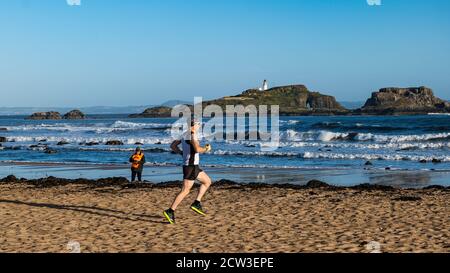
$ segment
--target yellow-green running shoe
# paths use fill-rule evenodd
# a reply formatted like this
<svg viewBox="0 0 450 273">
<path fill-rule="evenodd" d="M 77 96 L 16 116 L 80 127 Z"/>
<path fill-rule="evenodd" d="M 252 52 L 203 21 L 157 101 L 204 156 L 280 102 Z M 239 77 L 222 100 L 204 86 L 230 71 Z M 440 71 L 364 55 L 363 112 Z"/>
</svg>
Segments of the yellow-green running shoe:
<svg viewBox="0 0 450 273">
<path fill-rule="evenodd" d="M 205 215 L 205 213 L 202 208 L 201 203 L 199 201 L 195 201 L 191 206 L 191 209 L 197 213 L 201 215 Z"/>
<path fill-rule="evenodd" d="M 168 220 L 170 224 L 174 224 L 175 222 L 175 218 L 174 211 L 170 209 L 167 210 L 163 212 L 163 213 L 167 220 Z"/>
</svg>

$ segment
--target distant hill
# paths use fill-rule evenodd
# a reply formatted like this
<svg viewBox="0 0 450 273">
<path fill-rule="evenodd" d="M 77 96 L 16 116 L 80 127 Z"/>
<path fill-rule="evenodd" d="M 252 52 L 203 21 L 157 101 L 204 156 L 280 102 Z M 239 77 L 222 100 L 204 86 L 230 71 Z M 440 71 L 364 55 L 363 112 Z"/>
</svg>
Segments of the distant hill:
<svg viewBox="0 0 450 273">
<path fill-rule="evenodd" d="M 159 105 L 156 106 L 173 107 L 177 105 L 188 105 L 194 103 L 192 102 L 185 101 L 179 100 L 171 100 L 167 101 Z"/>
<path fill-rule="evenodd" d="M 73 109 L 78 109 L 84 113 L 88 115 L 115 114 L 129 114 L 133 113 L 142 112 L 146 109 L 159 106 L 172 107 L 181 104 L 188 104 L 190 103 L 185 101 L 179 100 L 170 100 L 160 104 L 149 105 L 133 106 L 102 106 L 80 107 L 0 107 L 0 115 L 30 115 L 37 112 L 48 112 L 53 111 L 61 113 L 66 113 Z"/>
<path fill-rule="evenodd" d="M 82 107 L 76 108 L 89 115 L 102 114 L 127 114 L 132 113 L 138 111 L 142 111 L 153 106 L 151 105 L 144 106 L 126 106 L 122 107 L 106 106 Z M 63 113 L 65 113 L 77 107 L 0 107 L 0 115 L 30 115 L 37 112 L 48 112 L 53 111 Z"/>
</svg>

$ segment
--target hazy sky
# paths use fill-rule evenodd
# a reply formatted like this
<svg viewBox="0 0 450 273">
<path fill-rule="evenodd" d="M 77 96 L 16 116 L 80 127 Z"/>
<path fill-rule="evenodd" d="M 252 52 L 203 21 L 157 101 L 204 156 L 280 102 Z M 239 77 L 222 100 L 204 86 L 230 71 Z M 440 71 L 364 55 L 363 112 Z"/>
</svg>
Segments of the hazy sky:
<svg viewBox="0 0 450 273">
<path fill-rule="evenodd" d="M 171 99 L 193 100 L 193 96 L 202 96 L 208 99 L 234 94 L 259 85 L 265 77 L 271 86 L 301 83 L 313 90 L 336 96 L 338 100 L 365 100 L 371 92 L 385 86 L 405 86 L 428 85 L 439 96 L 450 100 L 450 0 L 382 0 L 382 6 L 369 6 L 366 0 L 128 0 L 81 0 L 81 6 L 69 6 L 65 0 L 1 0 L 0 12 L 0 106 L 79 106 L 106 105 L 139 105 L 159 103 Z"/>
</svg>

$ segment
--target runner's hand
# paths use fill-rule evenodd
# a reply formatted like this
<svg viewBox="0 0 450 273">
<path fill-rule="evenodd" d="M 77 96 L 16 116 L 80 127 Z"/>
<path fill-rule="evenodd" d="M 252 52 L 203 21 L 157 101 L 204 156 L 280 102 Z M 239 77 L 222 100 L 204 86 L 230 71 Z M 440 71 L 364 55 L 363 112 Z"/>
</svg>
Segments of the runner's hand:
<svg viewBox="0 0 450 273">
<path fill-rule="evenodd" d="M 206 149 L 206 152 L 210 152 L 212 149 L 211 145 L 210 144 L 206 144 L 204 148 Z"/>
</svg>

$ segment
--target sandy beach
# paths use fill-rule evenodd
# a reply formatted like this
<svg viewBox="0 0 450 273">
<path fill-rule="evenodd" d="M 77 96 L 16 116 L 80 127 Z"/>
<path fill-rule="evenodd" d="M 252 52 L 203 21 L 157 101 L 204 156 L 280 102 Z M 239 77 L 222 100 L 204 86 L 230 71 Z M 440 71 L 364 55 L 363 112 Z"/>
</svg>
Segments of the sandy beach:
<svg viewBox="0 0 450 273">
<path fill-rule="evenodd" d="M 36 180 L 19 180 L 13 177 L 0 179 L 0 252 L 70 252 L 74 241 L 79 244 L 81 252 L 206 252 L 371 252 L 379 244 L 380 252 L 450 252 L 450 190 L 444 187 L 434 187 L 426 189 L 398 189 L 382 186 L 359 186 L 348 188 L 327 186 L 316 181 L 303 186 L 242 185 L 224 181 L 214 184 L 203 203 L 208 215 L 204 217 L 194 214 L 188 206 L 196 195 L 192 193 L 177 211 L 177 224 L 167 225 L 161 213 L 170 203 L 180 187 L 180 183 L 152 184 L 129 184 L 126 179 L 70 180 L 51 178 Z"/>
</svg>

